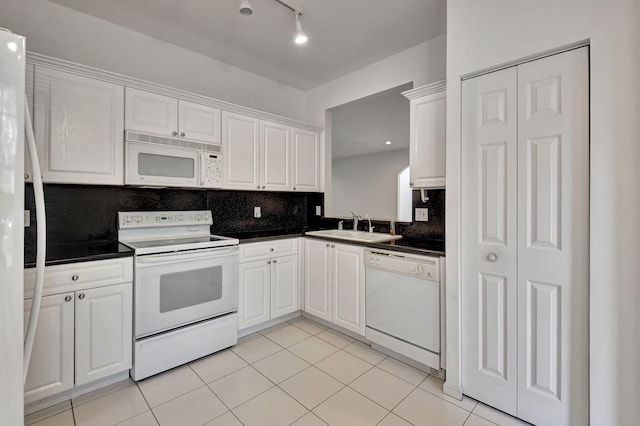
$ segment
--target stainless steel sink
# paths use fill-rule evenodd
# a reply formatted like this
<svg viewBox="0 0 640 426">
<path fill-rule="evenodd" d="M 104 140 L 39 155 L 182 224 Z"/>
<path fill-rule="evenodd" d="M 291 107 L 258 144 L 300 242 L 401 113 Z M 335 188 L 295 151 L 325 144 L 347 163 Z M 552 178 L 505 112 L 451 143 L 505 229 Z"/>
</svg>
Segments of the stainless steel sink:
<svg viewBox="0 0 640 426">
<path fill-rule="evenodd" d="M 331 239 L 341 240 L 364 243 L 372 243 L 385 242 L 400 239 L 403 237 L 399 235 L 393 235 L 373 232 L 373 233 L 361 231 L 343 230 L 334 229 L 330 230 L 310 231 L 304 233 L 305 235 L 321 237 Z"/>
</svg>

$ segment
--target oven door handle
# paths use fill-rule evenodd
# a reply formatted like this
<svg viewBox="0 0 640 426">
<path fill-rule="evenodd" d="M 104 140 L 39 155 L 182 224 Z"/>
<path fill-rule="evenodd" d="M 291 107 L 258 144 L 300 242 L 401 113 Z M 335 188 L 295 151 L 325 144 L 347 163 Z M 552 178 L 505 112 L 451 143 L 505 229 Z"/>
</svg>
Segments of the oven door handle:
<svg viewBox="0 0 640 426">
<path fill-rule="evenodd" d="M 201 259 L 214 259 L 227 256 L 236 255 L 238 251 L 237 247 L 232 248 L 201 250 L 194 252 L 177 252 L 139 256 L 136 257 L 136 264 L 146 266 L 161 265 Z"/>
</svg>

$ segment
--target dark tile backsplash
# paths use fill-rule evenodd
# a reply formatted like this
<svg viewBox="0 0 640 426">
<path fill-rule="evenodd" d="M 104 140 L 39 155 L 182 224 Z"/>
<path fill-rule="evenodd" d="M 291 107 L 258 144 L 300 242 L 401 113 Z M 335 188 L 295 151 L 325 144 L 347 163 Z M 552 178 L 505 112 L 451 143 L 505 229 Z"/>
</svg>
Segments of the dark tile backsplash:
<svg viewBox="0 0 640 426">
<path fill-rule="evenodd" d="M 337 227 L 337 219 L 323 218 L 315 215 L 315 206 L 321 206 L 324 215 L 324 194 L 317 193 L 170 189 L 164 188 L 136 188 L 116 186 L 95 186 L 47 184 L 44 189 L 47 218 L 47 239 L 58 244 L 92 241 L 117 241 L 117 211 L 189 210 L 212 210 L 214 222 L 210 231 L 215 234 L 235 234 L 252 231 L 297 230 L 308 228 Z M 444 190 L 428 190 L 429 200 L 425 203 L 421 203 L 419 191 L 413 191 L 413 207 L 429 207 L 429 222 L 415 222 L 397 225 L 396 232 L 409 238 L 432 240 L 444 240 Z M 31 227 L 25 229 L 25 249 L 33 249 L 36 241 L 36 221 L 32 184 L 25 184 L 25 209 L 31 210 Z M 374 222 L 377 232 L 389 232 L 389 222 Z M 252 216 L 255 206 L 261 207 L 262 217 L 257 219 Z M 361 229 L 366 229 L 365 221 L 361 221 Z M 345 221 L 345 228 L 351 225 Z"/>
</svg>

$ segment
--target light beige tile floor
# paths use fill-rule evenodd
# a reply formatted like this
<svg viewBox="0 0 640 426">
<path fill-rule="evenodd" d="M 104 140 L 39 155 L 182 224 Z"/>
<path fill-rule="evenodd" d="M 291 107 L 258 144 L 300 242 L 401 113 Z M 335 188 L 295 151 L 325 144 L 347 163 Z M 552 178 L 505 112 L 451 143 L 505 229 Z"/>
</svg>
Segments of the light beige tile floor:
<svg viewBox="0 0 640 426">
<path fill-rule="evenodd" d="M 466 397 L 461 402 L 443 394 L 441 380 L 374 350 L 369 346 L 305 318 L 297 318 L 288 322 L 244 338 L 234 347 L 136 383 L 130 380 L 111 386 L 26 417 L 25 424 L 39 426 L 113 425 L 128 426 L 164 426 L 309 425 L 370 425 L 521 426 L 525 423 Z"/>
</svg>

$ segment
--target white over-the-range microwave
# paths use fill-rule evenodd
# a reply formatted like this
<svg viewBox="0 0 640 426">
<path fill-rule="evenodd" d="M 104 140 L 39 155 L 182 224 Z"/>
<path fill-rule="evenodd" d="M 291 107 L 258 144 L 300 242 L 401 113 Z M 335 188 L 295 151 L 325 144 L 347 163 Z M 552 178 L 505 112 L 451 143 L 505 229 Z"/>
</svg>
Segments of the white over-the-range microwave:
<svg viewBox="0 0 640 426">
<path fill-rule="evenodd" d="M 207 188 L 221 188 L 223 163 L 222 158 L 222 147 L 218 145 L 205 144 L 186 140 L 146 134 L 125 130 L 125 185 Z"/>
</svg>

